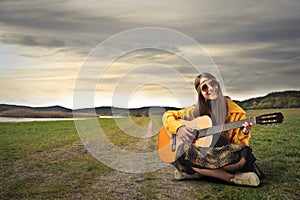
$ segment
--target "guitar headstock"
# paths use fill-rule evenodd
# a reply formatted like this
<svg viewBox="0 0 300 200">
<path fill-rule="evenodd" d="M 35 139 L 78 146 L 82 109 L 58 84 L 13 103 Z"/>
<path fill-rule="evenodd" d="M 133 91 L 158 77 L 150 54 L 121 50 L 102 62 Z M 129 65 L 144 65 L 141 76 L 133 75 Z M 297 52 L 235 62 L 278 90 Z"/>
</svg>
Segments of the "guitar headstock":
<svg viewBox="0 0 300 200">
<path fill-rule="evenodd" d="M 284 117 L 282 113 L 278 112 L 274 113 L 265 114 L 255 117 L 256 124 L 267 125 L 278 124 L 283 122 Z"/>
</svg>

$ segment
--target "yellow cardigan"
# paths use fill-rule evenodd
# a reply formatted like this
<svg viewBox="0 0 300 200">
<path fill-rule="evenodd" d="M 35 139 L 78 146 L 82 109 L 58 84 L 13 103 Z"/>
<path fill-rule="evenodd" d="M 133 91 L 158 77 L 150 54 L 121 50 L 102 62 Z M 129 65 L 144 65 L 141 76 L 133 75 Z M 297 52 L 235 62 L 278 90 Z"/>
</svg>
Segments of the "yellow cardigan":
<svg viewBox="0 0 300 200">
<path fill-rule="evenodd" d="M 166 129 L 175 135 L 178 128 L 183 125 L 181 121 L 181 119 L 191 120 L 195 118 L 194 115 L 195 106 L 190 106 L 180 110 L 176 111 L 174 110 L 170 110 L 165 112 L 162 118 L 163 124 Z M 227 119 L 229 119 L 229 122 L 233 122 L 241 120 L 246 119 L 246 112 L 229 98 L 227 98 L 228 111 L 227 112 Z M 241 144 L 245 144 L 243 145 L 249 146 L 249 140 L 251 136 L 251 134 L 244 134 L 240 128 L 238 128 L 231 130 L 227 131 L 227 134 L 222 135 L 225 136 L 230 143 Z"/>
</svg>

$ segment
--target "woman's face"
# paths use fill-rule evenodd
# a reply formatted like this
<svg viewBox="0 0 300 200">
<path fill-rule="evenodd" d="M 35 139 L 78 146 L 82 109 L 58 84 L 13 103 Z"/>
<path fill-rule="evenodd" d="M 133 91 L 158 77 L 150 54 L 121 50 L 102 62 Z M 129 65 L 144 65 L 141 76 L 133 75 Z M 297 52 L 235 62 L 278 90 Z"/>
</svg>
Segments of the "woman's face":
<svg viewBox="0 0 300 200">
<path fill-rule="evenodd" d="M 216 80 L 207 78 L 201 78 L 200 80 L 200 84 L 201 92 L 205 99 L 210 100 L 212 100 L 217 99 L 218 95 L 219 84 L 218 83 Z"/>
</svg>

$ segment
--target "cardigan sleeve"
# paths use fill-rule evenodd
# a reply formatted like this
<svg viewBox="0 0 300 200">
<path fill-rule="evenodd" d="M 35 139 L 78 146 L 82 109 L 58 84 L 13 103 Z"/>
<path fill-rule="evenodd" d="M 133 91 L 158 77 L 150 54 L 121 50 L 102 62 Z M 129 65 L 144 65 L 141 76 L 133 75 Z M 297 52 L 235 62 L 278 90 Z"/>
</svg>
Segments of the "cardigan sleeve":
<svg viewBox="0 0 300 200">
<path fill-rule="evenodd" d="M 241 128 L 237 128 L 232 130 L 227 131 L 227 138 L 228 138 L 230 143 L 241 144 L 245 144 L 243 145 L 249 146 L 249 142 L 251 135 L 250 131 L 248 134 L 244 134 Z M 227 116 L 229 120 L 228 122 L 233 122 L 242 120 L 246 119 L 246 112 L 240 107 L 230 99 L 227 99 L 228 105 L 228 116 Z"/>
<path fill-rule="evenodd" d="M 228 136 L 230 140 L 230 143 L 241 144 L 245 144 L 243 145 L 249 146 L 249 141 L 252 133 L 244 134 L 241 128 L 237 128 L 232 130 L 231 130 L 227 132 Z M 238 112 L 240 113 L 231 113 L 230 120 L 230 122 L 233 122 L 241 120 L 246 119 L 246 117 L 245 113 L 244 113 Z"/>
<path fill-rule="evenodd" d="M 176 134 L 178 128 L 184 125 L 183 124 L 181 120 L 181 119 L 192 120 L 194 117 L 194 111 L 195 107 L 193 106 L 189 106 L 191 107 L 187 107 L 181 110 L 170 110 L 165 112 L 162 118 L 162 121 L 165 128 L 169 131 L 174 134 Z"/>
</svg>

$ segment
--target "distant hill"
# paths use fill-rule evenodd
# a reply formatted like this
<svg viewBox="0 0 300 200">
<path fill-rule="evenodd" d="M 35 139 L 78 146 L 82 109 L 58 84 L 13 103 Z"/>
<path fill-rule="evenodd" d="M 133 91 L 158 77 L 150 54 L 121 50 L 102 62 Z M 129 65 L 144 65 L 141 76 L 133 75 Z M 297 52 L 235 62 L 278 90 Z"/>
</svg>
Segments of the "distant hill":
<svg viewBox="0 0 300 200">
<path fill-rule="evenodd" d="M 150 114 L 155 115 L 159 115 L 164 113 L 165 111 L 170 110 L 177 110 L 181 108 L 171 107 L 166 107 L 152 106 L 154 107 L 149 107 L 133 108 L 129 109 L 113 107 L 100 107 L 92 108 L 80 109 L 74 110 L 74 112 L 79 113 L 95 113 L 100 116 L 109 116 L 113 115 L 126 116 L 130 116 L 128 115 L 135 116 L 147 116 Z"/>
<path fill-rule="evenodd" d="M 0 116 L 5 117 L 13 117 L 34 118 L 71 118 L 72 116 L 72 110 L 61 106 L 38 107 L 22 106 L 18 105 L 0 104 Z"/>
<path fill-rule="evenodd" d="M 103 107 L 89 108 L 72 110 L 61 106 L 37 107 L 24 106 L 18 105 L 0 104 L 0 116 L 5 117 L 20 117 L 31 118 L 29 117 L 38 118 L 73 118 L 73 112 L 76 113 L 76 117 L 85 117 L 104 116 L 110 116 L 114 115 L 121 116 L 142 116 L 155 115 L 159 115 L 163 114 L 167 110 L 177 110 L 180 108 L 170 107 L 144 107 L 140 108 L 128 109 L 112 107 Z"/>
<path fill-rule="evenodd" d="M 67 112 L 71 112 L 72 110 L 61 106 L 55 105 L 57 106 L 40 107 L 34 107 L 26 106 L 16 105 L 4 104 L 0 104 L 0 112 L 8 110 L 17 109 L 27 109 L 31 110 L 48 111 L 54 111 Z"/>
<path fill-rule="evenodd" d="M 173 107 L 163 107 L 157 106 L 128 109 L 112 107 L 102 107 L 79 109 L 73 110 L 60 106 L 38 107 L 22 106 L 18 105 L 0 104 L 0 116 L 5 117 L 30 117 L 41 118 L 45 117 L 56 118 L 56 117 L 63 118 L 73 118 L 73 113 L 71 112 L 77 113 L 75 117 L 88 117 L 97 115 L 98 116 L 109 116 L 113 115 L 126 116 L 138 116 L 159 115 L 163 114 L 166 110 L 177 110 L 181 108 Z M 243 101 L 234 101 L 239 105 L 245 110 L 254 109 L 260 109 L 283 108 L 300 108 L 300 91 L 285 91 L 283 92 L 276 92 L 270 93 L 266 96 L 253 98 Z"/>
<path fill-rule="evenodd" d="M 299 108 L 300 106 L 300 91 L 286 91 L 282 92 L 276 92 L 270 93 L 265 96 L 261 97 L 253 98 L 243 101 L 234 101 L 244 109 L 248 110 L 249 109 L 262 109 L 283 108 Z"/>
</svg>

